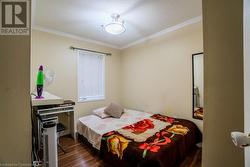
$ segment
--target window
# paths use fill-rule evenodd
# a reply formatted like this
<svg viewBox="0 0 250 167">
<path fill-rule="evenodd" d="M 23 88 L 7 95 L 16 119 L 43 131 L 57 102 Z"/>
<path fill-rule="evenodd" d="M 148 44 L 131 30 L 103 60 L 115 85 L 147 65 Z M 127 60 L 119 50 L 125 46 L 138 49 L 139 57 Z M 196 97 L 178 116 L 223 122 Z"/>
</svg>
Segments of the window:
<svg viewBox="0 0 250 167">
<path fill-rule="evenodd" d="M 81 102 L 90 101 L 101 100 L 105 99 L 105 78 L 104 73 L 105 75 L 105 55 L 97 53 L 90 52 L 84 51 L 78 51 L 78 101 Z"/>
</svg>

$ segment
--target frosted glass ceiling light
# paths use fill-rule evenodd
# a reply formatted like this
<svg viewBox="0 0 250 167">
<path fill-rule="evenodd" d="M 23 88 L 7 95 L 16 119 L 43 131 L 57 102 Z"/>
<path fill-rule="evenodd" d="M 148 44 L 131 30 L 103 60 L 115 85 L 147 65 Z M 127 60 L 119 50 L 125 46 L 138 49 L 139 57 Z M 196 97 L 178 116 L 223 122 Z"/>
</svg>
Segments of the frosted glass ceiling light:
<svg viewBox="0 0 250 167">
<path fill-rule="evenodd" d="M 126 31 L 124 30 L 126 30 L 124 25 L 124 21 L 120 19 L 120 15 L 118 14 L 112 14 L 111 17 L 113 19 L 112 22 L 104 26 L 104 30 L 109 33 L 114 35 L 118 35 L 124 32 Z"/>
</svg>

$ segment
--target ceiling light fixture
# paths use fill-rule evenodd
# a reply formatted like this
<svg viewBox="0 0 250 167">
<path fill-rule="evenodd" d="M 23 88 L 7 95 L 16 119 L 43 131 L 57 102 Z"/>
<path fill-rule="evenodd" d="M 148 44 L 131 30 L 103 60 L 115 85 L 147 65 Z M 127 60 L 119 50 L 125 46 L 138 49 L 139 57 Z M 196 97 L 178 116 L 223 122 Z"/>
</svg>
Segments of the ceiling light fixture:
<svg viewBox="0 0 250 167">
<path fill-rule="evenodd" d="M 107 24 L 104 26 L 103 27 L 105 31 L 109 33 L 114 35 L 118 35 L 123 33 L 127 30 L 126 29 L 124 25 L 124 21 L 120 19 L 120 15 L 115 13 L 116 14 L 113 14 L 111 15 L 112 21 L 111 23 Z"/>
</svg>

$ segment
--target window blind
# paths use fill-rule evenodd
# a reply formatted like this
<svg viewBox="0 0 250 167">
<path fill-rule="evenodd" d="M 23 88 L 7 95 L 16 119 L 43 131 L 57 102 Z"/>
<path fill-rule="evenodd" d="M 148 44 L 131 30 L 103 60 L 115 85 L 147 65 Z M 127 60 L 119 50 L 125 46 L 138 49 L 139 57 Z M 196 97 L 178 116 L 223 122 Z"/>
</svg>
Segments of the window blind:
<svg viewBox="0 0 250 167">
<path fill-rule="evenodd" d="M 95 53 L 84 51 L 78 51 L 79 56 L 78 61 L 78 99 L 79 101 L 83 101 L 100 100 L 105 98 L 104 84 L 105 64 L 105 55 L 97 53 Z"/>
</svg>

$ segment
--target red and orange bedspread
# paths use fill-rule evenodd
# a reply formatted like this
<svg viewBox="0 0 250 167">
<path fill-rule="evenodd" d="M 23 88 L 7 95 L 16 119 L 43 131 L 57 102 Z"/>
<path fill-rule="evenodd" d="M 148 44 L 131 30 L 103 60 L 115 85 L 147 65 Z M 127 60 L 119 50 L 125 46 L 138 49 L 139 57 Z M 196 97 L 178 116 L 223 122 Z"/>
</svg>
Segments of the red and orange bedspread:
<svg viewBox="0 0 250 167">
<path fill-rule="evenodd" d="M 148 118 L 131 125 L 122 128 L 116 131 L 112 131 L 103 135 L 101 144 L 101 148 L 100 153 L 104 160 L 113 166 L 134 166 L 173 167 L 178 166 L 185 157 L 189 151 L 193 148 L 195 144 L 201 141 L 201 134 L 199 130 L 196 125 L 192 122 L 187 120 L 181 119 L 177 119 L 162 115 L 156 114 Z"/>
</svg>

